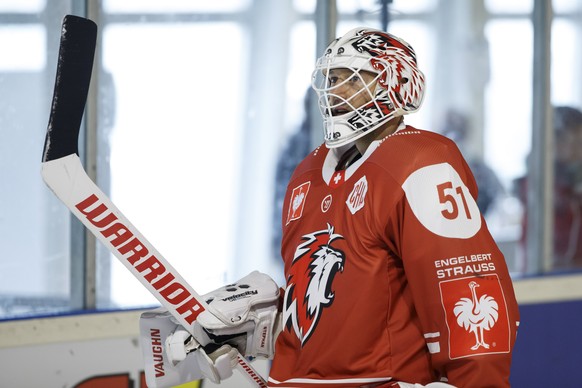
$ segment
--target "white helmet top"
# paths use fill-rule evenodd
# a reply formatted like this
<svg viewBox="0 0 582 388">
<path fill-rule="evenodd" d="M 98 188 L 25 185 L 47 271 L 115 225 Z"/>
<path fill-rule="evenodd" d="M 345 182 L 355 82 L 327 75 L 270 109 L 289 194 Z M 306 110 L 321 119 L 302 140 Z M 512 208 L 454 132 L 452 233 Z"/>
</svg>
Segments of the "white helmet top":
<svg viewBox="0 0 582 388">
<path fill-rule="evenodd" d="M 369 28 L 359 27 L 350 31 L 330 44 L 323 55 L 317 60 L 312 79 L 312 87 L 318 93 L 320 110 L 324 120 L 324 140 L 328 148 L 340 147 L 361 137 L 395 117 L 415 112 L 420 108 L 424 94 L 425 81 L 423 73 L 418 69 L 414 50 L 408 43 L 388 33 Z M 329 70 L 340 68 L 351 70 L 361 81 L 362 88 L 350 96 L 340 96 L 339 89 L 349 80 L 345 80 L 337 84 L 328 80 Z M 365 92 L 368 96 L 364 105 L 354 106 L 355 101 L 352 97 Z M 376 78 L 366 84 L 359 71 L 374 73 Z M 337 109 L 341 106 L 350 109 Z"/>
</svg>

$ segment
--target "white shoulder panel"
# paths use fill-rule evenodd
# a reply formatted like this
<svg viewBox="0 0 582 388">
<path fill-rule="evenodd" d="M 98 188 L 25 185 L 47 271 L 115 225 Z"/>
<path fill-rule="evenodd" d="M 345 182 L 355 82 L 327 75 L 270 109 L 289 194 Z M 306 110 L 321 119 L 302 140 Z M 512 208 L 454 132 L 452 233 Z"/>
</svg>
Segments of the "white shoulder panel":
<svg viewBox="0 0 582 388">
<path fill-rule="evenodd" d="M 449 163 L 441 163 L 420 168 L 411 174 L 402 185 L 408 202 L 413 212 L 422 225 L 432 232 L 442 237 L 467 239 L 475 235 L 481 227 L 481 216 L 475 200 L 455 169 Z"/>
</svg>

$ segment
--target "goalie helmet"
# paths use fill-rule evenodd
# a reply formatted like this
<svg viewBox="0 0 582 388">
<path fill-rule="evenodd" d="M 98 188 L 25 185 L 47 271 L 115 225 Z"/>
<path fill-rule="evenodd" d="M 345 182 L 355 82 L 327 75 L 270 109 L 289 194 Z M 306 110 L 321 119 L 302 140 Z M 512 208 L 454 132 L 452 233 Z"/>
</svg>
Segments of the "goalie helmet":
<svg viewBox="0 0 582 388">
<path fill-rule="evenodd" d="M 423 73 L 418 69 L 414 50 L 408 43 L 388 33 L 373 29 L 360 27 L 350 31 L 330 44 L 323 55 L 317 60 L 312 79 L 312 87 L 318 93 L 319 107 L 324 120 L 324 140 L 328 148 L 335 148 L 349 143 L 376 129 L 392 118 L 415 112 L 420 108 L 424 94 L 425 81 Z M 340 79 L 332 77 L 335 69 L 347 69 L 350 73 Z M 348 82 L 352 82 L 351 86 L 360 85 L 359 90 L 352 90 L 350 94 L 345 92 Z M 369 76 L 363 76 L 367 71 Z"/>
</svg>

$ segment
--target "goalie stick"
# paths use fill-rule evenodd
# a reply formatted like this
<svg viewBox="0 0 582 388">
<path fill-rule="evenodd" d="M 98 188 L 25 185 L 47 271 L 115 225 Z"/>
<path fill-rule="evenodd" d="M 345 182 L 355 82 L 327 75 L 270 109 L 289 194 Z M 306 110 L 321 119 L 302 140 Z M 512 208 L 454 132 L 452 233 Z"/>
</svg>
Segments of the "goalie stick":
<svg viewBox="0 0 582 388">
<path fill-rule="evenodd" d="M 79 158 L 78 137 L 90 83 L 97 35 L 97 25 L 91 20 L 67 14 L 63 19 L 55 85 L 42 160 L 42 176 L 44 181 L 53 192 L 69 209 L 131 272 L 179 322 L 187 330 L 193 335 L 193 325 L 198 315 L 209 308 L 201 297 L 129 221 L 87 175 Z M 267 387 L 266 383 L 242 355 L 237 355 L 237 367 L 248 380 L 260 387 Z M 213 313 L 226 324 L 231 324 L 225 318 Z"/>
</svg>

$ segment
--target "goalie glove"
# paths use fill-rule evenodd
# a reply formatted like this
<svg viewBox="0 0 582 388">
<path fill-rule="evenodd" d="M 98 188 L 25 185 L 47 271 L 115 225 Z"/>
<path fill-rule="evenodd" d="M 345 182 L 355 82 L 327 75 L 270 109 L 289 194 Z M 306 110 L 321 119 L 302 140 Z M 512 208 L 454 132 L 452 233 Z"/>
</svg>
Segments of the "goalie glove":
<svg viewBox="0 0 582 388">
<path fill-rule="evenodd" d="M 204 332 L 207 336 L 209 341 L 216 344 L 228 344 L 237 348 L 243 356 L 268 359 L 273 358 L 275 340 L 281 330 L 280 313 L 280 290 L 276 283 L 266 274 L 255 271 L 233 284 L 222 287 L 205 295 L 204 298 L 210 308 L 200 314 L 194 326 L 195 333 Z M 206 346 L 206 340 L 202 334 L 197 340 Z M 218 316 L 226 318 L 227 324 L 216 317 Z"/>
<path fill-rule="evenodd" d="M 235 283 L 222 287 L 203 296 L 209 308 L 199 315 L 192 327 L 193 336 L 175 321 L 169 312 L 163 309 L 158 309 L 143 313 L 140 319 L 141 344 L 145 365 L 146 380 L 149 387 L 170 387 L 206 377 L 216 383 L 231 376 L 236 365 L 238 352 L 248 357 L 273 358 L 275 340 L 281 329 L 279 306 L 279 287 L 268 275 L 255 271 Z M 217 318 L 214 314 L 219 314 L 228 324 Z"/>
</svg>

